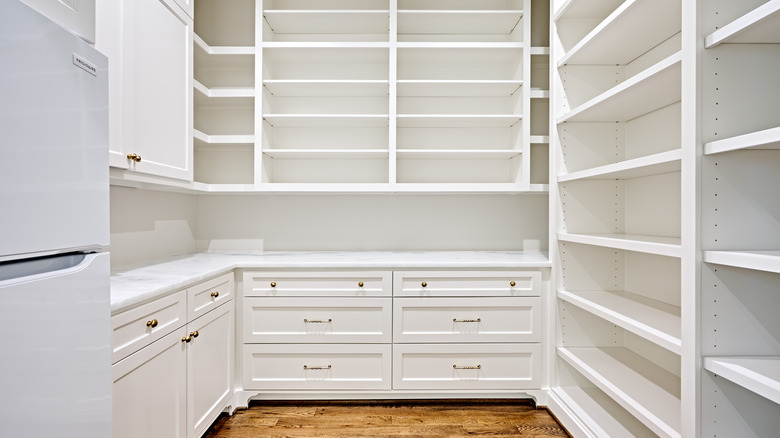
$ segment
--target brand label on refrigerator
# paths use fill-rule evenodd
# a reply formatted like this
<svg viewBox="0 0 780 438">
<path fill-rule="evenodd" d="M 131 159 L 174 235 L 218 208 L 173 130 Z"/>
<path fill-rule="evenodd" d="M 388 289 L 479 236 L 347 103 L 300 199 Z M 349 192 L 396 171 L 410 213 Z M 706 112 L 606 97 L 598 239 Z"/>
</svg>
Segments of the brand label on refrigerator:
<svg viewBox="0 0 780 438">
<path fill-rule="evenodd" d="M 93 64 L 88 61 L 77 54 L 73 52 L 73 64 L 94 76 L 97 76 L 97 67 Z"/>
</svg>

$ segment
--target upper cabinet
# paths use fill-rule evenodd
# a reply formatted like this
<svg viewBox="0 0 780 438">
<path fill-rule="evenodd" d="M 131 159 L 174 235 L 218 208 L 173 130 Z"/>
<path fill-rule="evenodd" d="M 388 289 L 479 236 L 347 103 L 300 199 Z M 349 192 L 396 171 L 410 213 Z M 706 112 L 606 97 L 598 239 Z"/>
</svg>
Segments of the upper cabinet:
<svg viewBox="0 0 780 438">
<path fill-rule="evenodd" d="M 110 57 L 110 92 L 109 96 L 111 112 L 110 127 L 110 166 L 136 172 L 191 182 L 193 172 L 192 139 L 192 105 L 193 99 L 192 76 L 193 51 L 192 46 L 192 18 L 178 4 L 188 2 L 167 0 L 144 1 L 102 2 L 98 5 L 97 48 Z"/>
</svg>

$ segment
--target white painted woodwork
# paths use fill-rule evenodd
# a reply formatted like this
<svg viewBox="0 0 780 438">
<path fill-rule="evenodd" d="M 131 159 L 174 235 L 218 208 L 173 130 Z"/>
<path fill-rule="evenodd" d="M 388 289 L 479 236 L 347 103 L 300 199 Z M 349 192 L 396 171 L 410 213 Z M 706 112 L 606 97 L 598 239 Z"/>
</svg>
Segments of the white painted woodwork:
<svg viewBox="0 0 780 438">
<path fill-rule="evenodd" d="M 394 271 L 393 276 L 394 297 L 452 297 L 503 296 L 507 297 L 518 296 L 539 296 L 541 292 L 541 273 L 537 271 L 518 272 L 462 271 Z"/>
<path fill-rule="evenodd" d="M 382 271 L 334 271 L 312 272 L 266 272 L 246 271 L 243 276 L 243 292 L 245 296 L 290 297 L 296 296 L 325 297 L 376 297 L 392 295 L 392 276 L 390 272 Z"/>
<path fill-rule="evenodd" d="M 554 401 L 547 406 L 560 418 L 568 407 L 577 411 L 578 420 L 584 423 L 588 430 L 592 431 L 596 436 L 615 437 L 643 437 L 652 438 L 658 436 L 640 422 L 632 415 L 597 388 L 593 387 L 570 386 L 554 388 L 550 397 Z M 580 436 L 570 429 L 567 430 L 575 436 Z M 580 430 L 581 436 L 586 433 Z M 556 403 L 560 399 L 560 404 Z"/>
<path fill-rule="evenodd" d="M 541 297 L 516 297 L 438 298 L 393 298 L 393 341 L 397 343 L 500 342 L 540 342 L 542 333 Z"/>
<path fill-rule="evenodd" d="M 276 297 L 244 297 L 243 338 L 245 343 L 389 343 L 392 339 L 392 298 L 363 297 L 355 298 L 328 297 L 324 298 L 298 297 L 288 298 Z"/>
<path fill-rule="evenodd" d="M 541 345 L 536 343 L 523 344 L 397 344 L 393 346 L 393 389 L 461 390 L 488 389 L 501 389 L 518 390 L 539 388 L 541 381 Z"/>
<path fill-rule="evenodd" d="M 188 437 L 198 438 L 209 428 L 232 398 L 234 390 L 234 380 L 233 375 L 235 351 L 235 331 L 233 302 L 229 301 L 187 324 L 187 334 L 193 338 L 187 345 L 187 411 Z"/>
<path fill-rule="evenodd" d="M 188 288 L 187 293 L 187 314 L 188 322 L 205 314 L 227 302 L 232 300 L 235 293 L 234 274 L 232 272 Z"/>
<path fill-rule="evenodd" d="M 758 357 L 705 357 L 703 361 L 704 369 L 723 377 L 775 403 L 780 405 L 780 356 L 760 356 Z"/>
<path fill-rule="evenodd" d="M 351 389 L 370 390 L 391 389 L 391 359 L 392 349 L 390 344 L 243 344 L 243 384 L 245 390 L 347 390 Z"/>
<path fill-rule="evenodd" d="M 180 291 L 175 293 L 116 315 L 111 317 L 112 335 L 111 339 L 113 364 L 173 331 L 185 325 L 187 321 L 187 298 L 186 291 Z"/>
<path fill-rule="evenodd" d="M 186 327 L 181 326 L 171 333 L 112 366 L 113 385 L 112 396 L 112 436 L 118 438 L 135 438 L 145 436 L 163 436 L 175 438 L 187 438 L 187 361 L 186 346 L 180 339 L 187 334 Z"/>
</svg>

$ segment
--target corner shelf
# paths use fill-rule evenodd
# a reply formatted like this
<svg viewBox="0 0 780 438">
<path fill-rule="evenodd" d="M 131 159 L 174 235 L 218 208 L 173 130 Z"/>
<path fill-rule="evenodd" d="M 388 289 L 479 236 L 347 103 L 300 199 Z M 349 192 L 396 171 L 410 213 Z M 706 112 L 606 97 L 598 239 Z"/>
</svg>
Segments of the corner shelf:
<svg viewBox="0 0 780 438">
<path fill-rule="evenodd" d="M 681 405 L 679 391 L 681 379 L 625 348 L 568 348 L 558 347 L 558 355 L 648 427 L 660 436 L 674 438 L 681 437 L 680 415 Z"/>
<path fill-rule="evenodd" d="M 703 368 L 734 383 L 775 403 L 780 405 L 780 356 L 765 356 L 761 357 L 703 357 Z"/>
<path fill-rule="evenodd" d="M 780 43 L 780 0 L 770 0 L 746 14 L 740 17 L 705 37 L 705 48 L 709 49 L 724 43 Z"/>
<path fill-rule="evenodd" d="M 573 304 L 578 307 L 632 332 L 676 354 L 681 354 L 681 327 L 680 308 L 656 301 L 651 300 L 623 291 L 576 291 L 558 290 L 558 297 Z"/>
<path fill-rule="evenodd" d="M 199 92 L 205 97 L 210 98 L 248 98 L 255 97 L 255 89 L 252 87 L 216 87 L 208 88 L 196 80 L 193 81 L 194 89 Z"/>
<path fill-rule="evenodd" d="M 679 31 L 681 27 L 681 11 L 678 0 L 626 0 L 594 29 L 562 57 L 558 62 L 559 67 L 569 64 L 586 65 L 625 65 Z"/>
<path fill-rule="evenodd" d="M 255 144 L 255 135 L 209 135 L 197 130 L 193 130 L 194 139 L 207 144 Z"/>
<path fill-rule="evenodd" d="M 561 241 L 591 245 L 657 255 L 671 257 L 680 258 L 682 254 L 682 249 L 680 245 L 680 238 L 655 236 L 626 234 L 580 234 L 558 233 L 558 240 Z"/>
</svg>

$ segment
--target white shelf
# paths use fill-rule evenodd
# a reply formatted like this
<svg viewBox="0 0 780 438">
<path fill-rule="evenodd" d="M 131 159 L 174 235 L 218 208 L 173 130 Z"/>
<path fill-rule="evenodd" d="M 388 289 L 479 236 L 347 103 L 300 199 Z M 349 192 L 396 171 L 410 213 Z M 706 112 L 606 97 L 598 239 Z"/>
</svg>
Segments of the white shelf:
<svg viewBox="0 0 780 438">
<path fill-rule="evenodd" d="M 266 9 L 263 13 L 263 17 L 275 34 L 343 34 L 350 35 L 361 34 L 365 35 L 378 34 L 388 34 L 389 24 L 389 10 L 270 10 Z"/>
<path fill-rule="evenodd" d="M 549 144 L 549 136 L 543 136 L 531 135 L 530 138 L 530 143 L 533 144 Z"/>
<path fill-rule="evenodd" d="M 705 48 L 712 48 L 723 43 L 780 43 L 780 0 L 770 0 L 746 14 L 708 35 L 705 39 Z"/>
<path fill-rule="evenodd" d="M 204 96 L 210 98 L 248 98 L 255 97 L 255 91 L 253 87 L 216 87 L 208 88 L 196 80 L 193 80 L 194 89 L 199 92 Z"/>
<path fill-rule="evenodd" d="M 581 234 L 559 233 L 558 240 L 568 242 L 584 244 L 631 251 L 649 254 L 679 258 L 682 256 L 681 238 L 627 234 Z"/>
<path fill-rule="evenodd" d="M 483 114 L 397 114 L 397 127 L 404 127 L 500 127 L 509 128 L 520 122 L 523 116 L 517 115 Z"/>
<path fill-rule="evenodd" d="M 706 143 L 704 146 L 704 151 L 705 155 L 711 155 L 719 153 L 745 149 L 768 150 L 776 150 L 780 149 L 780 127 L 776 127 L 729 138 Z"/>
<path fill-rule="evenodd" d="M 198 130 L 193 130 L 193 135 L 195 139 L 208 144 L 254 144 L 255 140 L 255 135 L 208 135 Z"/>
<path fill-rule="evenodd" d="M 264 114 L 262 119 L 274 127 L 385 127 L 389 125 L 389 119 L 387 114 Z"/>
<path fill-rule="evenodd" d="M 375 149 L 263 149 L 263 153 L 271 158 L 294 159 L 367 159 L 388 158 L 389 154 L 389 150 Z"/>
<path fill-rule="evenodd" d="M 550 98 L 550 94 L 549 90 L 533 89 L 532 89 L 529 97 L 532 99 L 548 99 Z"/>
<path fill-rule="evenodd" d="M 653 431 L 663 437 L 681 437 L 681 422 L 680 379 L 672 374 L 627 349 L 621 348 L 558 348 L 558 355 Z"/>
<path fill-rule="evenodd" d="M 272 95 L 283 96 L 387 96 L 389 92 L 389 81 L 385 80 L 264 80 L 263 85 Z"/>
<path fill-rule="evenodd" d="M 679 0 L 627 0 L 562 57 L 558 62 L 559 67 L 569 64 L 586 65 L 625 65 L 681 30 L 681 8 Z"/>
<path fill-rule="evenodd" d="M 565 182 L 588 179 L 628 179 L 679 171 L 681 170 L 682 149 L 676 149 L 670 151 L 611 164 L 558 176 L 558 182 Z"/>
<path fill-rule="evenodd" d="M 573 18 L 578 19 L 597 19 L 606 17 L 618 7 L 624 0 L 565 0 L 561 6 L 555 11 L 553 19 L 556 22 L 563 19 L 569 19 Z"/>
<path fill-rule="evenodd" d="M 470 150 L 448 149 L 398 149 L 396 155 L 399 158 L 424 159 L 509 159 L 522 155 L 522 150 L 482 150 L 476 149 Z"/>
<path fill-rule="evenodd" d="M 519 10 L 398 10 L 398 34 L 427 34 L 440 35 L 457 34 L 462 35 L 511 34 L 520 22 L 523 16 L 523 11 Z"/>
<path fill-rule="evenodd" d="M 523 85 L 523 80 L 397 80 L 397 95 L 401 97 L 408 96 L 428 96 L 439 97 L 472 96 L 476 97 L 489 96 L 510 96 L 516 93 Z"/>
<path fill-rule="evenodd" d="M 388 49 L 390 45 L 386 42 L 329 42 L 315 41 L 313 42 L 263 42 L 262 47 L 266 49 L 331 49 Z"/>
<path fill-rule="evenodd" d="M 400 49 L 420 48 L 425 49 L 479 49 L 479 51 L 484 57 L 495 58 L 495 54 L 494 50 L 503 50 L 512 49 L 516 50 L 525 48 L 527 44 L 520 42 L 398 42 L 396 46 Z M 465 58 L 465 54 L 461 54 L 461 58 Z M 468 55 L 472 56 L 473 52 Z M 493 53 L 490 52 L 493 48 Z M 462 61 L 458 63 L 464 63 Z M 484 51 L 488 52 L 482 53 Z"/>
<path fill-rule="evenodd" d="M 768 356 L 764 357 L 703 357 L 703 367 L 707 370 L 720 376 L 734 383 L 775 403 L 780 405 L 780 356 Z"/>
<path fill-rule="evenodd" d="M 570 291 L 562 290 L 558 292 L 558 297 L 610 322 L 634 333 L 664 348 L 677 354 L 681 354 L 681 327 L 680 308 L 625 292 L 619 291 Z"/>
<path fill-rule="evenodd" d="M 613 400 L 597 388 L 585 388 L 573 387 L 559 387 L 551 389 L 553 396 L 558 398 L 567 406 L 574 409 L 580 418 L 597 437 L 617 437 L 654 438 L 658 436 L 649 430 L 639 421 L 635 417 L 624 410 Z"/>
<path fill-rule="evenodd" d="M 256 51 L 254 46 L 210 46 L 201 38 L 197 35 L 193 33 L 193 38 L 194 46 L 203 50 L 206 54 L 211 55 L 223 56 L 226 55 L 255 55 Z"/>
<path fill-rule="evenodd" d="M 703 251 L 703 262 L 710 263 L 740 268 L 776 273 L 780 273 L 780 251 Z"/>
<path fill-rule="evenodd" d="M 558 123 L 587 121 L 592 122 L 606 122 L 627 121 L 674 103 L 681 100 L 681 52 L 678 52 L 614 87 L 598 96 L 573 109 L 559 118 Z"/>
<path fill-rule="evenodd" d="M 530 54 L 533 55 L 549 55 L 550 53 L 550 48 L 548 47 L 541 47 L 535 46 L 530 48 Z"/>
</svg>

